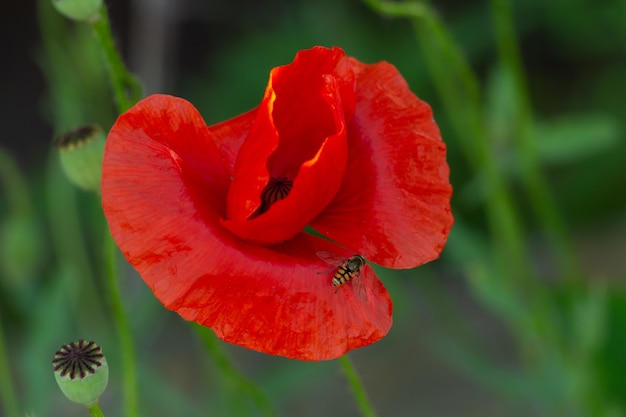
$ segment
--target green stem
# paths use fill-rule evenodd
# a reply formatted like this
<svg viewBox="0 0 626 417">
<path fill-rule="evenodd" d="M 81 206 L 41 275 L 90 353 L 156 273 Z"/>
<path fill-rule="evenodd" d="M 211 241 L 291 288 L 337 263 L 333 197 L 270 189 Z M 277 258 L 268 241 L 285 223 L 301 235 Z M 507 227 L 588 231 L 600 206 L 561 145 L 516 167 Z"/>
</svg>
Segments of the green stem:
<svg viewBox="0 0 626 417">
<path fill-rule="evenodd" d="M 92 25 L 93 31 L 102 49 L 109 73 L 113 90 L 116 100 L 117 107 L 120 114 L 124 112 L 134 105 L 140 98 L 142 93 L 140 85 L 136 78 L 128 71 L 115 45 L 110 26 L 106 5 L 103 5 L 100 10 L 100 16 Z"/>
<path fill-rule="evenodd" d="M 567 231 L 545 179 L 541 171 L 539 159 L 534 145 L 536 141 L 534 134 L 532 109 L 521 58 L 516 37 L 510 4 L 508 0 L 491 0 L 491 6 L 496 39 L 501 62 L 513 75 L 518 101 L 516 116 L 516 126 L 511 128 L 517 143 L 521 164 L 523 183 L 530 198 L 531 203 L 555 250 L 557 259 L 564 274 L 570 279 L 578 280 L 582 278 L 579 266 Z"/>
<path fill-rule="evenodd" d="M 120 344 L 122 365 L 121 363 L 123 383 L 123 393 L 125 401 L 125 411 L 123 414 L 128 417 L 139 417 L 138 404 L 138 390 L 136 364 L 137 364 L 132 332 L 126 315 L 123 308 L 116 272 L 117 260 L 117 248 L 111 236 L 107 234 L 106 237 L 107 256 L 106 275 L 106 285 L 114 321 Z"/>
<path fill-rule="evenodd" d="M 491 153 L 487 132 L 484 122 L 483 106 L 480 94 L 480 84 L 474 72 L 439 18 L 426 3 L 404 2 L 399 3 L 376 0 L 365 0 L 370 7 L 384 15 L 407 18 L 412 22 L 418 37 L 425 60 L 445 109 L 450 119 L 469 162 L 476 174 L 484 178 L 488 196 L 486 203 L 487 217 L 493 234 L 498 243 L 495 247 L 500 251 L 511 272 L 510 277 L 522 288 L 532 274 L 530 270 L 526 250 L 523 244 L 525 238 L 507 186 Z"/>
<path fill-rule="evenodd" d="M 10 362 L 7 353 L 2 326 L 2 322 L 0 320 L 0 397 L 4 416 L 11 417 L 17 417 L 21 415 L 17 401 L 16 392 L 12 380 Z"/>
<path fill-rule="evenodd" d="M 350 359 L 346 354 L 338 359 L 353 390 L 357 403 L 364 417 L 376 417 L 376 413 L 368 398 L 363 385 Z"/>
<path fill-rule="evenodd" d="M 413 18 L 413 24 L 430 73 L 459 142 L 476 176 L 483 180 L 486 192 L 485 215 L 492 241 L 490 257 L 494 260 L 492 272 L 483 275 L 481 280 L 470 279 L 474 292 L 499 313 L 505 313 L 508 322 L 519 339 L 522 356 L 532 362 L 539 339 L 546 342 L 555 338 L 551 324 L 553 314 L 530 261 L 531 257 L 526 246 L 527 238 L 522 227 L 518 210 L 514 204 L 510 188 L 493 155 L 485 120 L 484 108 L 477 78 L 458 46 L 437 15 L 430 13 L 425 20 Z M 498 301 L 485 297 L 494 288 L 500 288 L 500 295 L 514 304 L 522 306 L 523 314 L 518 314 L 520 309 L 502 310 Z"/>
<path fill-rule="evenodd" d="M 526 314 L 508 317 L 521 340 L 525 353 L 532 357 L 540 339 L 542 343 L 555 342 L 558 337 L 553 327 L 556 322 L 553 309 L 540 282 L 528 261 L 531 258 L 525 245 L 526 237 L 521 226 L 520 216 L 512 198 L 510 189 L 493 155 L 486 125 L 478 78 L 455 41 L 438 16 L 426 3 L 403 2 L 399 3 L 376 0 L 364 0 L 375 10 L 383 14 L 411 19 L 426 62 L 444 107 L 466 156 L 476 175 L 484 180 L 487 198 L 485 203 L 486 217 L 493 240 L 494 258 L 497 262 L 497 273 L 485 275 L 489 278 L 496 277 L 497 283 L 482 281 L 473 283 L 483 288 L 476 288 L 479 292 L 493 284 L 500 286 L 508 297 L 512 297 L 525 305 Z"/>
<path fill-rule="evenodd" d="M 99 406 L 99 404 L 97 403 L 90 407 L 88 407 L 89 412 L 91 413 L 92 417 L 104 417 L 104 414 Z"/>
<path fill-rule="evenodd" d="M 106 282 L 121 349 L 122 356 L 123 384 L 126 410 L 124 414 L 129 417 L 135 417 L 139 416 L 136 358 L 132 332 L 122 304 L 116 271 L 117 257 L 117 248 L 112 238 L 107 233 L 108 263 Z M 127 69 L 115 45 L 105 3 L 100 10 L 99 17 L 92 25 L 93 32 L 103 52 L 116 101 L 118 113 L 123 113 L 135 104 L 141 98 L 141 87 L 138 81 Z"/>
<path fill-rule="evenodd" d="M 193 326 L 203 342 L 205 347 L 210 354 L 214 361 L 223 378 L 237 387 L 239 391 L 247 395 L 253 402 L 262 415 L 268 417 L 275 417 L 279 415 L 273 408 L 267 398 L 254 383 L 239 373 L 232 364 L 226 353 L 222 349 L 219 341 L 210 329 L 199 325 Z"/>
</svg>

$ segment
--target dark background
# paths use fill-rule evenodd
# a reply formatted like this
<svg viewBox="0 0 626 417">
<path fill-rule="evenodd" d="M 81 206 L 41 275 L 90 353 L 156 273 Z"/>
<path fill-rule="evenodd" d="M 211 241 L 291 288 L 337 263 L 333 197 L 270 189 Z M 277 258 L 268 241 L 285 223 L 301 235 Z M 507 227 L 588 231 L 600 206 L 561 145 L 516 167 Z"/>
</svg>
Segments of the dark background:
<svg viewBox="0 0 626 417">
<path fill-rule="evenodd" d="M 107 2 L 113 29 L 127 63 L 143 82 L 146 94 L 159 92 L 179 95 L 195 103 L 209 124 L 237 115 L 259 104 L 270 68 L 290 62 L 297 50 L 317 45 L 337 45 L 364 62 L 388 61 L 397 66 L 417 95 L 431 103 L 448 147 L 455 216 L 474 232 L 488 240 L 481 196 L 422 59 L 415 33 L 405 20 L 382 18 L 358 1 L 269 1 L 136 0 Z M 599 3 L 588 0 L 554 1 L 512 1 L 526 75 L 539 135 L 543 169 L 548 177 L 552 193 L 572 235 L 572 243 L 587 280 L 604 280 L 623 290 L 626 246 L 626 140 L 624 132 L 626 85 L 626 1 L 612 0 Z M 14 354 L 20 404 L 39 415 L 83 415 L 82 410 L 60 399 L 48 368 L 36 369 L 28 362 L 41 344 L 73 335 L 58 319 L 37 321 L 37 311 L 49 305 L 58 261 L 52 241 L 54 225 L 44 205 L 55 198 L 47 190 L 53 152 L 50 146 L 53 137 L 81 123 L 97 120 L 107 129 L 116 117 L 105 76 L 75 81 L 99 59 L 72 42 L 90 37 L 84 25 L 68 22 L 33 1 L 4 3 L 0 12 L 0 95 L 1 147 L 13 157 L 30 191 L 37 226 L 36 261 L 29 264 L 30 294 L 14 298 L 14 284 L 0 285 L 0 312 L 9 351 Z M 523 368 L 511 329 L 470 293 L 462 265 L 446 250 L 441 260 L 413 271 L 379 271 L 395 302 L 394 326 L 385 340 L 351 354 L 380 416 L 424 415 L 435 416 L 508 416 L 549 415 L 532 397 L 494 385 L 489 369 L 479 375 L 439 335 L 450 325 L 447 315 L 456 315 L 455 326 L 483 343 L 481 347 L 496 366 L 515 369 Z M 222 401 L 214 364 L 207 360 L 194 333 L 173 313 L 162 310 L 138 277 L 130 271 L 124 294 L 137 336 L 144 415 L 207 415 L 206 404 L 215 415 L 230 415 Z M 352 395 L 336 363 L 302 363 L 266 356 L 228 345 L 237 367 L 257 382 L 284 416 L 358 415 Z M 501 93 L 494 81 L 497 59 L 488 1 L 452 1 L 436 1 L 436 9 L 479 75 L 486 100 Z M 541 228 L 524 212 L 532 252 L 546 280 L 554 279 Z M 92 261 L 97 258 L 94 242 L 100 235 L 89 226 L 100 221 L 96 200 L 81 191 L 76 197 L 83 216 Z M 112 369 L 112 384 L 102 401 L 115 417 L 120 399 L 119 378 Z M 105 316 L 92 319 L 99 327 L 92 333 L 111 345 L 116 345 Z M 514 191 L 519 188 L 509 157 L 516 151 L 506 148 L 499 155 L 504 175 L 511 175 Z M 82 109 L 67 116 L 59 100 L 59 90 L 68 101 L 80 98 Z M 1 198 L 0 213 L 4 225 L 12 221 L 7 199 Z M 61 334 L 40 339 L 32 335 L 42 328 Z M 522 208 L 529 202 L 516 193 L 516 203 Z M 69 87 L 59 87 L 63 78 L 76 83 Z M 30 384 L 36 374 L 45 382 Z M 118 359 L 113 348 L 111 363 Z M 51 59 L 51 47 L 59 48 Z M 48 364 L 47 357 L 34 362 Z M 455 241 L 471 245 L 461 237 Z"/>
</svg>

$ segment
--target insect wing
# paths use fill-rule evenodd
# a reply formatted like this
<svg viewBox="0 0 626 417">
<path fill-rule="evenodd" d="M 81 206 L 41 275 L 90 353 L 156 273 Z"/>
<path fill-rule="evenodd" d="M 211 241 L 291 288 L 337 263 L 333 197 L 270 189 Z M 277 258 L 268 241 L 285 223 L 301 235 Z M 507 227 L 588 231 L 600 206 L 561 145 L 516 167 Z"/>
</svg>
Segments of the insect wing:
<svg viewBox="0 0 626 417">
<path fill-rule="evenodd" d="M 327 251 L 319 251 L 315 253 L 317 254 L 317 256 L 325 262 L 335 267 L 337 267 L 341 266 L 346 262 L 346 258 L 337 255 Z"/>
<path fill-rule="evenodd" d="M 363 268 L 358 272 L 357 272 L 351 281 L 355 295 L 363 302 L 367 302 L 367 292 L 365 284 L 364 273 Z M 365 268 L 366 266 L 362 267 Z"/>
<path fill-rule="evenodd" d="M 363 302 L 367 302 L 367 292 L 364 280 L 363 273 L 364 273 L 363 269 L 367 267 L 367 265 L 363 265 L 355 274 L 351 281 L 354 291 L 357 297 Z M 348 259 L 327 251 L 316 251 L 317 256 L 325 262 L 331 265 L 336 268 L 345 265 Z M 338 286 L 335 291 L 339 290 Z"/>
</svg>

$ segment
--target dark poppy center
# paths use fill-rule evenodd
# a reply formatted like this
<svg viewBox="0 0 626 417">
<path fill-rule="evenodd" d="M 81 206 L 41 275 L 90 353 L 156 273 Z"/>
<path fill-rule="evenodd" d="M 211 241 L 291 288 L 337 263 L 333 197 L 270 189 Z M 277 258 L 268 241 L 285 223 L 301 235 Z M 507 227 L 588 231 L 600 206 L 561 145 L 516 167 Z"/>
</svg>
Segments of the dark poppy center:
<svg viewBox="0 0 626 417">
<path fill-rule="evenodd" d="M 60 350 L 56 352 L 53 360 L 54 372 L 60 372 L 60 376 L 64 376 L 68 374 L 72 380 L 77 377 L 84 378 L 89 374 L 95 373 L 96 369 L 102 365 L 103 356 L 101 347 L 97 346 L 93 341 L 87 342 L 81 340 L 62 346 Z"/>
<path fill-rule="evenodd" d="M 271 177 L 268 183 L 261 194 L 261 204 L 252 217 L 255 217 L 266 212 L 271 206 L 274 203 L 285 198 L 289 194 L 294 182 L 286 177 Z"/>
</svg>

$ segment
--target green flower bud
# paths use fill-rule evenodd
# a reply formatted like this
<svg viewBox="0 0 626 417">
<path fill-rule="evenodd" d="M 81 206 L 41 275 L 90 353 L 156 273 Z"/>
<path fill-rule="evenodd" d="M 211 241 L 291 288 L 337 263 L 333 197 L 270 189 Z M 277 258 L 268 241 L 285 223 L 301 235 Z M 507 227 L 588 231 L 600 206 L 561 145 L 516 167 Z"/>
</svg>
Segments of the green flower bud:
<svg viewBox="0 0 626 417">
<path fill-rule="evenodd" d="M 55 378 L 61 390 L 67 398 L 76 403 L 82 404 L 89 408 L 97 404 L 99 398 L 106 388 L 108 381 L 108 365 L 101 348 L 92 341 L 86 343 L 83 339 L 63 346 L 56 352 L 53 361 Z"/>
<path fill-rule="evenodd" d="M 52 4 L 56 8 L 58 12 L 71 19 L 79 21 L 93 22 L 99 18 L 99 10 L 102 5 L 102 0 L 52 0 Z"/>
<path fill-rule="evenodd" d="M 67 132 L 56 139 L 54 143 L 59 150 L 62 167 L 67 177 L 72 183 L 85 190 L 99 191 L 102 172 L 102 164 L 104 152 L 105 137 L 104 133 L 100 127 L 96 125 L 86 125 Z"/>
</svg>

